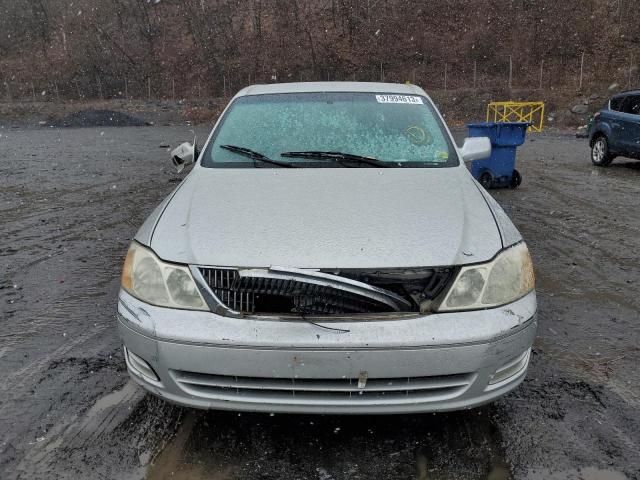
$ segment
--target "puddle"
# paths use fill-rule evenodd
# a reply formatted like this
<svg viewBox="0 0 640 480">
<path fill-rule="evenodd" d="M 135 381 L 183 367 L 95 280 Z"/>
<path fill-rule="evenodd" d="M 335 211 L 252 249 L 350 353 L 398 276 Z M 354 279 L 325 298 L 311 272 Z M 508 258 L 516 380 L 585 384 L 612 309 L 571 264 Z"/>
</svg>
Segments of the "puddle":
<svg viewBox="0 0 640 480">
<path fill-rule="evenodd" d="M 70 429 L 46 446 L 47 451 L 54 450 L 64 443 L 80 447 L 89 439 L 98 437 L 116 428 L 126 420 L 130 413 L 130 407 L 135 404 L 142 398 L 143 394 L 130 379 L 122 388 L 114 391 L 98 399 L 92 407 L 85 414 L 80 421 L 74 423 Z"/>
<path fill-rule="evenodd" d="M 466 412 L 433 415 L 379 416 L 361 416 L 347 417 L 333 416 L 277 415 L 188 411 L 176 434 L 150 464 L 146 478 L 152 480 L 169 478 L 179 480 L 247 478 L 319 478 L 327 480 L 345 478 L 369 478 L 470 479 L 507 480 L 512 478 L 510 467 L 503 456 L 501 434 L 491 419 L 490 408 Z"/>
<path fill-rule="evenodd" d="M 98 399 L 86 415 L 88 421 L 94 421 L 97 419 L 102 423 L 102 417 L 106 416 L 105 413 L 107 410 L 125 403 L 134 403 L 133 400 L 136 397 L 141 397 L 142 393 L 133 381 L 129 380 L 122 388 L 106 395 Z"/>
<path fill-rule="evenodd" d="M 155 459 L 150 466 L 145 478 L 149 480 L 177 479 L 192 480 L 224 480 L 234 478 L 231 474 L 232 470 L 230 466 L 224 466 L 218 471 L 213 471 L 209 470 L 202 460 L 192 460 L 186 461 L 185 457 L 186 453 L 185 449 L 190 441 L 194 426 L 201 416 L 201 412 L 189 411 L 185 416 L 176 434 L 172 440 Z"/>
</svg>

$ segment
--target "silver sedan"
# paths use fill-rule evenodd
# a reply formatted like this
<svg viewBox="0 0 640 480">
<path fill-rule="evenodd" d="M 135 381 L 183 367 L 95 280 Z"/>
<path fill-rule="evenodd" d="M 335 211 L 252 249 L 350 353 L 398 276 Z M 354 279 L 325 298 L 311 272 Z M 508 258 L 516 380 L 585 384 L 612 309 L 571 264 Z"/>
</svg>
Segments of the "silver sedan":
<svg viewBox="0 0 640 480">
<path fill-rule="evenodd" d="M 458 149 L 438 110 L 423 90 L 413 85 L 342 82 L 254 85 L 239 92 L 224 111 L 201 150 L 186 142 L 173 151 L 173 161 L 179 170 L 192 163 L 191 171 L 173 193 L 159 205 L 138 231 L 125 259 L 118 303 L 118 324 L 131 377 L 150 392 L 176 404 L 202 408 L 278 412 L 350 413 L 393 413 L 439 411 L 469 408 L 494 400 L 515 388 L 525 377 L 536 328 L 536 302 L 533 267 L 527 246 L 502 209 L 469 173 L 463 162 L 488 157 L 491 147 L 487 138 L 470 138 Z"/>
</svg>

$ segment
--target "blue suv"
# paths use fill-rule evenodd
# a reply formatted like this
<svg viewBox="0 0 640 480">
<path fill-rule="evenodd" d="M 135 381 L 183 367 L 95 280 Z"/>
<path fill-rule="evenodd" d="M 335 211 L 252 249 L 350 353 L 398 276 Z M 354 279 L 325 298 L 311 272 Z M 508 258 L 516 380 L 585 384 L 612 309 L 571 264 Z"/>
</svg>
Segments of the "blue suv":
<svg viewBox="0 0 640 480">
<path fill-rule="evenodd" d="M 594 165 L 599 166 L 608 166 L 617 155 L 631 158 L 640 159 L 640 90 L 633 90 L 620 93 L 612 97 L 605 108 L 595 114 L 589 125 L 588 134 L 591 150 L 591 158 Z"/>
</svg>

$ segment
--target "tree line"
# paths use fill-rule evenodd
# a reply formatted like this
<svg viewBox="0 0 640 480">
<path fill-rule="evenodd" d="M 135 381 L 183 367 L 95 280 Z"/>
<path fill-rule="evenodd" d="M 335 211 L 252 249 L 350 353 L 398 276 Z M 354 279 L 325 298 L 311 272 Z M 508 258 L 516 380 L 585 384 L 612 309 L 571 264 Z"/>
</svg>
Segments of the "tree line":
<svg viewBox="0 0 640 480">
<path fill-rule="evenodd" d="M 640 58 L 640 12 L 634 0 L 465 0 L 72 0 L 0 0 L 0 80 L 8 88 L 30 89 L 35 97 L 45 85 L 55 84 L 58 96 L 123 96 L 151 96 L 151 92 L 163 92 L 163 96 L 226 96 L 246 84 L 277 81 L 324 80 L 411 81 L 429 88 L 439 88 L 445 79 L 450 88 L 470 86 L 472 76 L 481 85 L 503 84 L 510 70 L 515 85 L 532 86 L 544 82 L 558 87 L 573 84 L 585 52 L 588 63 L 587 85 L 604 83 L 637 74 L 636 64 Z"/>
</svg>

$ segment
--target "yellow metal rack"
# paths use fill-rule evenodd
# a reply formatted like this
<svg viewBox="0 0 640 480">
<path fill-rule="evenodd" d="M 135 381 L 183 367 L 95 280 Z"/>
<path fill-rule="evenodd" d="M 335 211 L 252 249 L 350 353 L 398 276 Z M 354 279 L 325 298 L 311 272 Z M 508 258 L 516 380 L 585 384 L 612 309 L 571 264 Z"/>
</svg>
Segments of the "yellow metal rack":
<svg viewBox="0 0 640 480">
<path fill-rule="evenodd" d="M 497 123 L 510 122 L 527 122 L 531 124 L 529 131 L 542 132 L 544 121 L 544 102 L 525 102 L 503 101 L 501 102 L 490 102 L 487 106 L 487 111 L 486 122 L 492 121 Z"/>
</svg>

